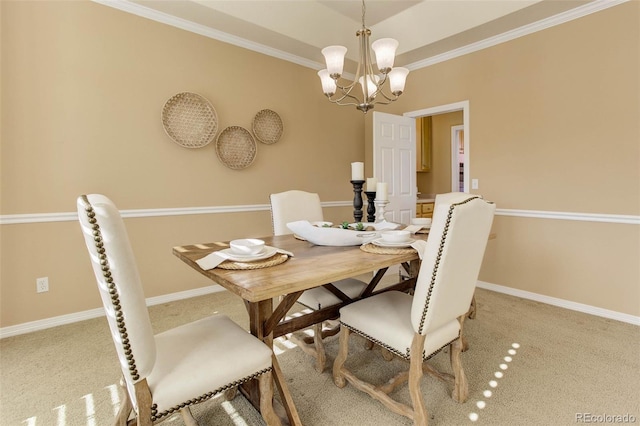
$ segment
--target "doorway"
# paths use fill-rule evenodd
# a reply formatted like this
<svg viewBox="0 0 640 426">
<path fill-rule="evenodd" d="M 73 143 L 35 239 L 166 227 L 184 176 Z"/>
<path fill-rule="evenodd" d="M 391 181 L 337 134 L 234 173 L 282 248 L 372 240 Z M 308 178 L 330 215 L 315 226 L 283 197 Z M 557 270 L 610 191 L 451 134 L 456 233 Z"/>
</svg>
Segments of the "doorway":
<svg viewBox="0 0 640 426">
<path fill-rule="evenodd" d="M 469 192 L 470 188 L 470 174 L 471 170 L 470 163 L 470 136 L 469 127 L 470 119 L 469 100 L 458 102 L 419 110 L 407 112 L 403 114 L 404 116 L 414 118 L 444 114 L 458 111 L 462 111 L 463 121 L 460 132 L 458 135 L 461 139 L 462 149 L 464 153 L 462 160 L 462 166 L 458 162 L 457 171 L 453 169 L 453 156 L 451 162 L 451 183 L 452 191 L 456 191 Z M 460 181 L 460 168 L 462 168 L 461 185 L 458 183 L 455 190 L 453 188 L 453 176 L 458 175 L 456 180 Z M 449 164 L 446 164 L 445 167 L 450 168 Z"/>
<path fill-rule="evenodd" d="M 464 125 L 451 126 L 451 188 L 452 192 L 464 192 L 464 185 L 465 171 L 464 167 L 466 155 L 464 148 Z"/>
</svg>

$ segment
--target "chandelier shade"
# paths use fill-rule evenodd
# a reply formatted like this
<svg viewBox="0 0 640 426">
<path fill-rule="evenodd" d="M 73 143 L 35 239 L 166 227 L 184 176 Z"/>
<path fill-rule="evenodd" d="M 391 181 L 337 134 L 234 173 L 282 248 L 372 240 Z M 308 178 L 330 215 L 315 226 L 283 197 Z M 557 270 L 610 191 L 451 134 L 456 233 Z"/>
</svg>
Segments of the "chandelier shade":
<svg viewBox="0 0 640 426">
<path fill-rule="evenodd" d="M 380 70 L 388 70 L 385 72 L 389 72 L 393 67 L 395 56 L 396 50 L 399 43 L 394 39 L 388 38 L 384 38 L 376 41 L 372 43 L 371 47 L 375 54 L 377 66 Z"/>
<path fill-rule="evenodd" d="M 377 104 L 385 105 L 397 100 L 404 90 L 406 80 L 409 70 L 401 67 L 393 68 L 398 42 L 393 38 L 383 38 L 375 41 L 369 47 L 369 38 L 371 31 L 365 26 L 365 4 L 362 0 L 362 27 L 356 34 L 359 40 L 360 49 L 359 60 L 354 80 L 350 81 L 343 78 L 344 64 L 347 48 L 343 46 L 328 46 L 321 51 L 325 59 L 327 68 L 317 72 L 321 80 L 323 92 L 331 102 L 340 105 L 352 105 L 365 113 Z M 353 90 L 358 83 L 362 90 L 362 99 Z M 389 81 L 389 94 L 383 91 L 385 83 Z M 372 61 L 371 49 L 375 55 L 375 62 Z M 347 83 L 342 83 L 343 79 Z"/>
<path fill-rule="evenodd" d="M 343 73 L 344 61 L 345 56 L 347 51 L 347 48 L 343 46 L 330 46 L 325 48 L 321 51 L 325 58 L 327 68 L 326 68 L 330 76 L 334 75 L 339 76 Z"/>
</svg>

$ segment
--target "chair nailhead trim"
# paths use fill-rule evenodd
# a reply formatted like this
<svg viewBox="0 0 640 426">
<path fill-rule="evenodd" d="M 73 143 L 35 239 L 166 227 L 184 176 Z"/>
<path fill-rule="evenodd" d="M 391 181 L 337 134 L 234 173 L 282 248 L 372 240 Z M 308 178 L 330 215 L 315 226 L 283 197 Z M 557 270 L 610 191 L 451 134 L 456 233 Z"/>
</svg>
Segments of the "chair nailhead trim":
<svg viewBox="0 0 640 426">
<path fill-rule="evenodd" d="M 128 362 L 131 377 L 135 382 L 140 379 L 135 362 L 135 358 L 129 344 L 128 335 L 124 318 L 124 314 L 122 311 L 117 288 L 112 278 L 108 260 L 108 256 L 104 247 L 103 240 L 99 224 L 95 218 L 96 214 L 86 195 L 82 195 L 81 199 L 84 205 L 88 220 L 92 225 L 92 233 L 97 250 L 99 254 L 101 269 L 111 296 L 112 304 L 114 308 L 117 325 L 126 358 Z"/>
<path fill-rule="evenodd" d="M 448 242 L 447 237 L 448 232 L 455 208 L 476 199 L 480 199 L 480 197 L 476 196 L 468 199 L 462 202 L 450 205 L 450 206 L 445 225 L 434 266 L 428 291 L 426 297 L 425 303 L 421 317 L 418 332 L 420 334 L 424 334 L 423 329 L 429 305 L 430 300 L 436 280 L 439 266 L 444 250 L 445 244 Z"/>
<path fill-rule="evenodd" d="M 265 373 L 272 371 L 272 367 L 268 367 L 251 375 L 223 386 L 213 391 L 187 401 L 159 413 L 157 410 L 157 404 L 153 404 L 151 408 L 152 411 L 151 416 L 151 420 L 154 422 L 170 415 L 186 407 L 200 403 L 213 397 L 220 393 L 225 391 L 228 389 L 236 387 L 250 380 L 252 380 L 260 376 Z"/>
<path fill-rule="evenodd" d="M 405 354 L 392 347 L 376 339 L 361 331 L 346 324 L 341 321 L 340 324 L 345 327 L 359 335 L 382 347 L 391 352 L 408 361 L 410 360 L 410 348 L 405 348 Z M 424 349 L 422 355 L 423 361 L 426 361 L 430 359 L 456 340 L 460 336 L 458 336 L 435 351 L 427 356 Z"/>
</svg>

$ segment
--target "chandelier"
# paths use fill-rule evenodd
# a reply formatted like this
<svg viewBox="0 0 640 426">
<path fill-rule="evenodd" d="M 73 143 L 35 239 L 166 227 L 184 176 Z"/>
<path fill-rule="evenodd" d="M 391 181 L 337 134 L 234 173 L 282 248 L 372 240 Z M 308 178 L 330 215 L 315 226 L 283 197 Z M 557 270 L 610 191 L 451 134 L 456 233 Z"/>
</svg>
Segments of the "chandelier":
<svg viewBox="0 0 640 426">
<path fill-rule="evenodd" d="M 395 39 L 387 38 L 380 39 L 372 43 L 371 47 L 375 53 L 377 73 L 374 72 L 374 65 L 369 45 L 370 29 L 365 26 L 365 4 L 362 0 L 362 28 L 355 34 L 359 39 L 360 51 L 359 60 L 354 80 L 343 85 L 339 83 L 343 72 L 344 60 L 347 48 L 343 46 L 329 46 L 321 50 L 325 58 L 327 68 L 318 72 L 324 92 L 330 102 L 345 106 L 352 105 L 364 113 L 373 108 L 375 104 L 386 105 L 396 100 L 403 92 L 409 70 L 401 67 L 393 67 L 395 55 L 398 43 Z M 388 79 L 390 94 L 386 94 L 383 90 L 383 86 Z M 358 91 L 354 89 L 356 85 L 360 85 L 362 92 L 362 98 L 357 97 Z"/>
</svg>

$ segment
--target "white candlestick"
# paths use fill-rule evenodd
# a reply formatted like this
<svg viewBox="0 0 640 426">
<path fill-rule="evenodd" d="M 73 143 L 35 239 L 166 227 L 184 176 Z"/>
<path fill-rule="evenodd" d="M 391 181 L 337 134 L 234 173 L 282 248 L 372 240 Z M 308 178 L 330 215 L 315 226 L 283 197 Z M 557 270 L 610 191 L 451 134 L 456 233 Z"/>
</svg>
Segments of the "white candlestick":
<svg viewBox="0 0 640 426">
<path fill-rule="evenodd" d="M 365 191 L 368 192 L 372 192 L 377 190 L 377 179 L 375 178 L 367 178 L 366 182 L 366 186 Z"/>
<path fill-rule="evenodd" d="M 376 186 L 376 200 L 387 201 L 388 199 L 388 187 L 387 183 L 383 182 L 378 182 Z"/>
<path fill-rule="evenodd" d="M 352 172 L 352 176 L 351 180 L 357 181 L 361 181 L 364 180 L 364 163 L 362 162 L 353 162 L 352 164 L 351 162 Z"/>
</svg>

